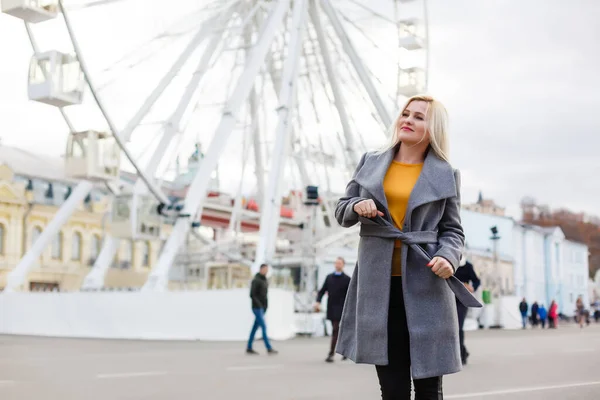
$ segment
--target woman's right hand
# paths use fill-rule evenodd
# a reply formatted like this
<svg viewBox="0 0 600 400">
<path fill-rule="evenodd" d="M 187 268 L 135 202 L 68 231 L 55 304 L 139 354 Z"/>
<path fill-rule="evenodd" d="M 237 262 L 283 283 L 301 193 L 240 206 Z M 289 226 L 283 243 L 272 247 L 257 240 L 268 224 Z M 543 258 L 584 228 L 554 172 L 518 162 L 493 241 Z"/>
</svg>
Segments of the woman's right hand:
<svg viewBox="0 0 600 400">
<path fill-rule="evenodd" d="M 374 202 L 371 198 L 366 200 L 362 200 L 354 205 L 353 210 L 360 216 L 369 218 L 373 218 L 378 215 L 383 217 L 384 213 L 380 211 L 378 211 Z"/>
</svg>

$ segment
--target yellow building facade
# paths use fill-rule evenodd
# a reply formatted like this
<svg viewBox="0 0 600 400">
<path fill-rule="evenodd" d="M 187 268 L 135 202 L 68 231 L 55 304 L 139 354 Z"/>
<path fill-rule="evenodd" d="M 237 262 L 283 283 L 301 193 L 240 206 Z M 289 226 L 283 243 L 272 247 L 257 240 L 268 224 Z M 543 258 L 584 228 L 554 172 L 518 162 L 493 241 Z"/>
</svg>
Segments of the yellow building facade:
<svg viewBox="0 0 600 400">
<path fill-rule="evenodd" d="M 53 218 L 71 189 L 77 182 L 60 177 L 62 173 L 62 163 L 59 158 L 46 167 L 38 165 L 36 169 L 44 171 L 43 176 L 32 175 L 32 170 L 24 166 L 30 153 L 26 154 L 20 150 L 0 145 L 0 291 L 5 287 L 7 274 L 16 266 L 22 257 Z M 23 290 L 53 290 L 68 291 L 79 290 L 86 275 L 90 272 L 102 246 L 102 240 L 110 225 L 110 197 L 99 189 L 81 204 L 55 238 L 48 245 L 37 263 L 31 270 L 24 285 Z M 122 240 L 114 261 L 105 278 L 105 288 L 139 288 L 144 284 L 162 245 L 161 241 L 142 241 Z M 54 170 L 54 175 L 48 174 L 48 170 Z M 17 150 L 25 154 L 14 154 Z M 44 162 L 37 159 L 38 164 Z M 17 156 L 19 161 L 14 162 Z"/>
</svg>

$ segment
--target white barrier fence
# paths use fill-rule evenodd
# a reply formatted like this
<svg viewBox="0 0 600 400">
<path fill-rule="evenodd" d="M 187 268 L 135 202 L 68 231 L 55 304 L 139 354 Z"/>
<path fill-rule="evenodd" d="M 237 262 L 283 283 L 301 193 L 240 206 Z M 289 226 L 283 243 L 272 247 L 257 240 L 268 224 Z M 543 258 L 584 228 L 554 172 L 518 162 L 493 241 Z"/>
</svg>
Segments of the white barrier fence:
<svg viewBox="0 0 600 400">
<path fill-rule="evenodd" d="M 246 341 L 254 319 L 252 314 L 248 288 L 225 290 L 191 291 L 155 293 L 143 292 L 106 292 L 42 293 L 20 292 L 0 294 L 0 334 L 6 334 L 66 337 L 124 339 L 233 341 Z M 279 341 L 295 337 L 294 301 L 293 292 L 272 288 L 269 292 L 269 307 L 266 316 L 269 337 Z M 260 329 L 256 338 L 261 337 Z"/>
</svg>

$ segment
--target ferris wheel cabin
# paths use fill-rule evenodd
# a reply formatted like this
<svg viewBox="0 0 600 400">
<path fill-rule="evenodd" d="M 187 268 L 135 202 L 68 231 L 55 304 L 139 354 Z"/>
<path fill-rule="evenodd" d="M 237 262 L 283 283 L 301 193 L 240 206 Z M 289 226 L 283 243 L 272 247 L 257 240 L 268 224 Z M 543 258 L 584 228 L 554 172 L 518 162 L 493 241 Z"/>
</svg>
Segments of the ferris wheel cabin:
<svg viewBox="0 0 600 400">
<path fill-rule="evenodd" d="M 158 201 L 149 195 L 124 193 L 117 195 L 112 206 L 112 217 L 110 229 L 112 236 L 123 239 L 144 240 L 152 240 L 159 239 L 161 234 L 161 228 L 163 221 L 161 216 L 158 212 Z"/>
<path fill-rule="evenodd" d="M 60 107 L 78 104 L 82 102 L 84 87 L 84 76 L 76 56 L 55 51 L 46 52 L 35 54 L 32 58 L 30 64 L 28 88 L 29 99 L 32 100 Z"/>
<path fill-rule="evenodd" d="M 421 20 L 415 19 L 405 20 L 399 21 L 400 38 L 399 39 L 399 46 L 408 50 L 419 50 L 425 48 L 425 41 L 423 36 L 420 31 L 422 25 Z"/>
<path fill-rule="evenodd" d="M 36 23 L 45 21 L 56 17 L 59 11 L 58 4 L 58 0 L 1 0 L 1 10 L 5 13 L 23 20 L 29 23 Z"/>
<path fill-rule="evenodd" d="M 411 68 L 406 68 L 400 69 L 400 75 L 399 90 L 402 95 L 409 97 L 425 92 L 425 69 L 417 67 L 413 67 Z"/>
<path fill-rule="evenodd" d="M 111 134 L 90 130 L 92 131 L 74 132 L 69 135 L 65 158 L 66 173 L 70 178 L 98 181 L 107 181 L 116 179 L 119 175 L 120 157 L 120 150 L 114 138 Z"/>
</svg>

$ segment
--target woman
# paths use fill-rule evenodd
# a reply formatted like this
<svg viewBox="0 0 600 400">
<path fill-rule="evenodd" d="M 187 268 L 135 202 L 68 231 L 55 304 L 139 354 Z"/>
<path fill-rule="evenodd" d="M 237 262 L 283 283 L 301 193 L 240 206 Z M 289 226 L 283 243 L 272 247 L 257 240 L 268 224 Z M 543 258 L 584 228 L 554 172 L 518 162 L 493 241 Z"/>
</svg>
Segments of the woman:
<svg viewBox="0 0 600 400">
<path fill-rule="evenodd" d="M 586 318 L 583 300 L 581 296 L 578 296 L 577 300 L 576 301 L 576 319 L 579 324 L 580 328 L 584 328 L 584 322 Z"/>
<path fill-rule="evenodd" d="M 447 114 L 442 104 L 428 96 L 416 96 L 409 99 L 393 126 L 390 144 L 380 152 L 364 154 L 336 209 L 336 218 L 342 226 L 349 227 L 361 222 L 357 265 L 353 274 L 342 317 L 337 352 L 357 362 L 375 364 L 383 399 L 410 399 L 412 374 L 417 400 L 442 399 L 442 375 L 461 371 L 461 363 L 455 295 L 467 308 L 482 306 L 453 274 L 459 263 L 464 242 L 464 236 L 460 221 L 459 175 L 447 161 Z"/>
<path fill-rule="evenodd" d="M 558 316 L 558 306 L 554 299 L 552 300 L 550 305 L 548 314 L 549 324 L 549 328 L 557 328 Z"/>
</svg>

